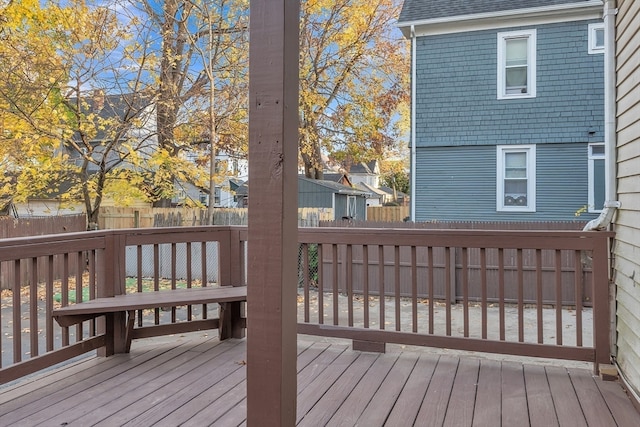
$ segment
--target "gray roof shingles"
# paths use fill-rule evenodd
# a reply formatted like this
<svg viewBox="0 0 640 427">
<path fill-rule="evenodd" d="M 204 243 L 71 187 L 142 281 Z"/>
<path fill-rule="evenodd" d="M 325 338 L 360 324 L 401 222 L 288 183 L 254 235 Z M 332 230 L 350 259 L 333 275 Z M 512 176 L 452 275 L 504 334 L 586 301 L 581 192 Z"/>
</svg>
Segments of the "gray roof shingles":
<svg viewBox="0 0 640 427">
<path fill-rule="evenodd" d="M 579 3 L 586 0 L 405 0 L 398 21 L 399 23 L 450 17 L 522 9 L 526 9 L 574 3 Z"/>
</svg>

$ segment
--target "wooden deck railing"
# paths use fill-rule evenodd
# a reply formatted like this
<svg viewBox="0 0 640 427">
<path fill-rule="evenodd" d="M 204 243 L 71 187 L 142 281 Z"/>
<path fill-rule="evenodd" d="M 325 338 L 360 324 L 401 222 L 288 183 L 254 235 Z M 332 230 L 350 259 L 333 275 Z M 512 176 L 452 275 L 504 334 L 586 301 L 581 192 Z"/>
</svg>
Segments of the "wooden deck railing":
<svg viewBox="0 0 640 427">
<path fill-rule="evenodd" d="M 608 240 L 613 234 L 604 232 L 557 231 L 426 230 L 321 228 L 300 230 L 299 237 L 302 250 L 302 295 L 303 303 L 299 333 L 349 338 L 364 348 L 380 348 L 379 342 L 439 347 L 453 349 L 588 361 L 598 363 L 610 363 L 609 334 L 611 326 L 609 314 Z"/>
<path fill-rule="evenodd" d="M 299 333 L 350 338 L 359 344 L 395 343 L 590 361 L 597 363 L 609 363 L 608 242 L 613 233 L 599 232 L 357 229 L 331 228 L 299 228 L 298 240 L 300 244 L 299 271 L 299 288 Z M 64 329 L 51 320 L 54 304 L 66 305 L 97 297 L 178 287 L 246 284 L 246 227 L 209 226 L 97 231 L 0 240 L 0 267 L 3 277 L 10 277 L 9 289 L 2 292 L 0 384 L 104 346 L 100 325 L 90 322 Z M 152 336 L 157 325 L 178 324 L 181 331 L 193 330 L 218 307 L 185 307 L 137 314 L 137 337 Z"/>
</svg>

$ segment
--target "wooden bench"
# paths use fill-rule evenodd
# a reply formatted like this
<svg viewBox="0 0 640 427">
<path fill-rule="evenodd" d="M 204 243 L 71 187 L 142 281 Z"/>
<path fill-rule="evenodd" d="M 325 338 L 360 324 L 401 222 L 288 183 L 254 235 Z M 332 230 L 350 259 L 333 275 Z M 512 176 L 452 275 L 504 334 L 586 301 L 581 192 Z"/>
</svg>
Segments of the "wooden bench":
<svg viewBox="0 0 640 427">
<path fill-rule="evenodd" d="M 104 297 L 54 309 L 52 314 L 61 327 L 67 327 L 105 315 L 106 355 L 121 352 L 130 352 L 131 339 L 206 329 L 218 329 L 220 340 L 245 337 L 246 319 L 242 317 L 242 303 L 246 301 L 247 293 L 246 286 L 222 286 L 133 293 L 111 297 Z M 196 320 L 142 328 L 134 330 L 135 310 L 205 304 L 216 303 L 220 304 L 219 319 Z M 155 331 L 135 334 L 144 329 Z M 125 327 L 125 312 L 127 315 Z"/>
</svg>

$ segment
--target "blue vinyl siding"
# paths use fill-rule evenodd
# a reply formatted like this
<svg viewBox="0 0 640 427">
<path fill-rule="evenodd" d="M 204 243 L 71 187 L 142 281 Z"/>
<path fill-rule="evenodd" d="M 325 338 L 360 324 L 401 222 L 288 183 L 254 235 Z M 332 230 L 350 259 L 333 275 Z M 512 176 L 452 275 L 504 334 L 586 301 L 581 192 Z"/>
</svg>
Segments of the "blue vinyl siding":
<svg viewBox="0 0 640 427">
<path fill-rule="evenodd" d="M 422 37 L 416 39 L 416 147 L 440 146 L 591 142 L 604 140 L 604 91 L 603 54 L 588 55 L 588 20 L 518 28 L 511 28 Z M 497 100 L 497 32 L 531 28 L 537 29 L 537 97 L 528 99 Z"/>
<path fill-rule="evenodd" d="M 537 144 L 536 167 L 536 213 L 496 212 L 496 147 L 492 145 L 455 147 L 440 147 L 418 148 L 416 152 L 417 157 L 416 192 L 414 198 L 416 205 L 416 221 L 443 220 L 472 220 L 485 221 L 504 220 L 508 221 L 585 220 L 595 218 L 594 214 L 583 214 L 578 218 L 574 214 L 588 203 L 588 157 L 587 144 Z"/>
</svg>

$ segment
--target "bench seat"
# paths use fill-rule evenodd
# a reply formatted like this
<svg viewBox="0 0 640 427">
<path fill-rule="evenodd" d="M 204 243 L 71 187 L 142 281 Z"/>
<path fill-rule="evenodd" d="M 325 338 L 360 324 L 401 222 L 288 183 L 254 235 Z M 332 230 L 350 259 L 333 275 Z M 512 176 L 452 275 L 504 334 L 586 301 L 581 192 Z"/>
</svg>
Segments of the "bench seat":
<svg viewBox="0 0 640 427">
<path fill-rule="evenodd" d="M 239 337 L 238 330 L 246 326 L 245 319 L 240 319 L 240 303 L 245 302 L 247 295 L 246 286 L 223 286 L 219 287 L 209 287 L 165 290 L 136 293 L 98 298 L 63 307 L 54 309 L 52 314 L 60 326 L 67 327 L 105 315 L 108 322 L 112 322 L 114 313 L 128 313 L 128 318 L 126 324 L 126 341 L 124 351 L 129 351 L 133 334 L 135 315 L 136 310 L 214 303 L 220 303 L 220 315 L 218 321 L 218 327 L 221 339 L 233 337 Z M 109 332 L 112 328 L 107 327 L 107 334 L 114 334 Z"/>
</svg>

